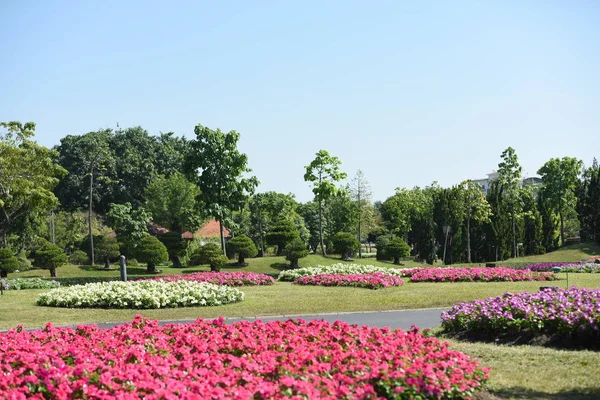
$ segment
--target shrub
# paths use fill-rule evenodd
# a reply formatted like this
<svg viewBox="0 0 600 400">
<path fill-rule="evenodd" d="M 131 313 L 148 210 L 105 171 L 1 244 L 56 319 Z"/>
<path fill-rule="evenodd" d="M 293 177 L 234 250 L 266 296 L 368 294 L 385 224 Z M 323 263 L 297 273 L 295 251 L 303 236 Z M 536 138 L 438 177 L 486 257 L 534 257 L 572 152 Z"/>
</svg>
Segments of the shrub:
<svg viewBox="0 0 600 400">
<path fill-rule="evenodd" d="M 519 281 L 550 281 L 558 279 L 554 273 L 550 272 L 537 272 L 529 270 L 517 270 L 501 267 L 494 268 L 418 268 L 412 271 L 406 271 L 411 277 L 411 282 L 472 282 L 476 281 L 485 282 L 491 282 L 508 281 L 512 282 Z"/>
<path fill-rule="evenodd" d="M 136 257 L 138 260 L 147 264 L 147 273 L 157 273 L 156 265 L 169 260 L 167 249 L 161 241 L 153 236 L 147 235 L 142 238 L 138 247 L 136 250 Z"/>
<path fill-rule="evenodd" d="M 19 264 L 18 260 L 10 249 L 6 248 L 0 248 L 0 278 L 5 278 L 10 273 L 15 271 L 19 269 Z"/>
<path fill-rule="evenodd" d="M 347 260 L 353 257 L 353 255 L 360 249 L 360 244 L 354 235 L 350 233 L 346 232 L 339 232 L 334 236 L 333 241 L 334 251 L 341 255 L 341 260 Z"/>
<path fill-rule="evenodd" d="M 34 267 L 33 266 L 30 260 L 23 254 L 16 257 L 19 264 L 19 266 L 18 270 L 21 272 L 30 270 Z"/>
<path fill-rule="evenodd" d="M 255 257 L 258 253 L 256 246 L 252 240 L 248 236 L 244 235 L 238 235 L 227 242 L 227 248 L 233 253 L 238 254 L 238 260 L 237 265 L 242 266 L 248 266 L 245 262 L 246 257 L 250 258 Z"/>
<path fill-rule="evenodd" d="M 164 244 L 167 249 L 169 257 L 173 264 L 173 268 L 179 268 L 183 267 L 180 258 L 181 255 L 184 254 L 188 244 L 187 240 L 186 240 L 181 237 L 181 233 L 173 231 L 169 231 L 159 237 L 160 241 Z"/>
<path fill-rule="evenodd" d="M 410 253 L 410 247 L 403 239 L 399 237 L 395 237 L 390 240 L 385 247 L 386 255 L 394 260 L 394 264 L 398 265 L 400 262 L 400 258 L 407 257 Z"/>
<path fill-rule="evenodd" d="M 186 280 L 198 282 L 207 282 L 220 285 L 235 286 L 260 285 L 271 285 L 276 281 L 270 275 L 255 273 L 247 271 L 236 271 L 234 272 L 200 272 L 189 274 L 166 275 L 161 277 L 153 278 L 151 280 L 156 280 L 177 281 Z"/>
<path fill-rule="evenodd" d="M 99 241 L 94 241 L 95 256 L 97 260 L 104 260 L 104 269 L 110 269 L 110 262 L 116 260 L 121 255 L 119 245 L 116 238 L 108 236 L 102 236 Z"/>
<path fill-rule="evenodd" d="M 10 279 L 6 280 L 5 284 L 6 284 L 5 290 L 13 290 L 36 289 L 48 289 L 60 287 L 61 284 L 55 280 L 47 280 L 40 278 L 18 278 L 14 279 Z"/>
<path fill-rule="evenodd" d="M 56 277 L 56 269 L 66 264 L 67 262 L 67 256 L 62 249 L 55 245 L 47 241 L 41 248 L 36 251 L 34 262 L 34 266 L 38 268 L 45 269 L 49 269 L 51 277 Z"/>
<path fill-rule="evenodd" d="M 268 244 L 277 246 L 277 256 L 281 256 L 285 247 L 294 240 L 300 238 L 299 234 L 293 222 L 288 220 L 283 219 L 278 221 L 273 227 L 265 236 L 265 238 Z"/>
<path fill-rule="evenodd" d="M 404 276 L 404 272 L 408 270 L 380 267 L 366 265 L 350 264 L 339 263 L 327 266 L 323 266 L 319 265 L 314 267 L 303 268 L 281 272 L 278 277 L 278 280 L 283 281 L 293 281 L 303 276 L 309 276 L 325 274 L 359 274 L 382 273 L 400 277 Z"/>
<path fill-rule="evenodd" d="M 376 259 L 382 261 L 386 261 L 391 259 L 391 258 L 386 252 L 386 247 L 389 242 L 389 241 L 395 236 L 387 234 L 389 235 L 382 235 L 378 237 L 377 238 L 375 242 L 376 246 Z"/>
<path fill-rule="evenodd" d="M 308 276 L 303 276 L 295 280 L 293 283 L 303 285 L 332 286 L 346 286 L 373 289 L 379 289 L 394 286 L 400 286 L 404 284 L 404 281 L 399 277 L 379 272 L 373 272 L 375 273 L 363 274 L 323 274 Z"/>
<path fill-rule="evenodd" d="M 308 250 L 305 244 L 300 238 L 297 238 L 288 243 L 284 250 L 285 259 L 290 262 L 290 268 L 298 268 L 298 260 L 307 256 L 308 254 Z"/>
<path fill-rule="evenodd" d="M 220 266 L 226 264 L 228 261 L 227 257 L 223 254 L 221 247 L 215 243 L 207 243 L 201 247 L 198 251 L 197 256 L 197 260 L 199 265 L 208 264 L 212 271 L 218 272 L 220 270 Z"/>
<path fill-rule="evenodd" d="M 80 250 L 75 250 L 69 257 L 69 261 L 71 264 L 78 265 L 85 265 L 89 260 L 88 256 L 84 251 Z"/>
</svg>

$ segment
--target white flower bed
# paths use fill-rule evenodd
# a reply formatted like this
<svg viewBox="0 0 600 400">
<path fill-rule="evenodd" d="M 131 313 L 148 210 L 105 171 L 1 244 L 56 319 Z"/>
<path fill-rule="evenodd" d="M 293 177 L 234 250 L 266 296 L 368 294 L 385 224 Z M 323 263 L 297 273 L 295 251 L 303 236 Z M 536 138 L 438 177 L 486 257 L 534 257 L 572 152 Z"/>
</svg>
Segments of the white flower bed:
<svg viewBox="0 0 600 400">
<path fill-rule="evenodd" d="M 59 288 L 39 295 L 36 304 L 42 306 L 77 308 L 114 308 L 137 309 L 150 309 L 195 306 L 216 306 L 244 300 L 244 293 L 235 288 L 207 283 L 188 281 L 169 282 L 165 281 L 136 281 L 126 282 L 114 281 Z"/>
<path fill-rule="evenodd" d="M 339 263 L 327 266 L 323 266 L 319 265 L 314 267 L 303 268 L 291 270 L 283 271 L 278 275 L 278 280 L 283 281 L 293 281 L 303 276 L 311 276 L 325 274 L 368 274 L 378 272 L 400 277 L 404 275 L 401 269 L 396 269 L 366 265 L 350 264 Z"/>
</svg>

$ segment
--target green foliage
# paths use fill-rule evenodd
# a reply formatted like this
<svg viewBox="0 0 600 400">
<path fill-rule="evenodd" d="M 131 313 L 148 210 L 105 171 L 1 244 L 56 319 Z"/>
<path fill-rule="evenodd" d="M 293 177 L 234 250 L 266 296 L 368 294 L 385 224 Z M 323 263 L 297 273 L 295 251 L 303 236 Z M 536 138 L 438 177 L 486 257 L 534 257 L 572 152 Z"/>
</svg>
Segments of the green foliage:
<svg viewBox="0 0 600 400">
<path fill-rule="evenodd" d="M 399 264 L 400 258 L 407 257 L 410 253 L 410 247 L 403 239 L 399 237 L 394 238 L 390 239 L 385 248 L 386 254 L 390 257 L 394 259 L 394 264 Z"/>
<path fill-rule="evenodd" d="M 350 196 L 348 191 L 343 188 L 339 188 L 335 195 L 331 196 L 329 200 L 326 204 L 323 210 L 323 228 L 325 241 L 331 244 L 334 242 L 334 236 L 339 232 L 357 232 L 358 216 L 358 210 L 355 203 Z"/>
<path fill-rule="evenodd" d="M 498 164 L 498 181 L 502 188 L 502 195 L 506 198 L 507 206 L 503 211 L 509 215 L 511 220 L 512 232 L 511 236 L 512 240 L 513 256 L 517 257 L 518 253 L 517 242 L 518 242 L 517 231 L 517 219 L 521 217 L 522 205 L 519 193 L 519 189 L 521 182 L 521 178 L 522 168 L 518 162 L 518 158 L 515 151 L 512 147 L 508 147 L 501 155 L 503 161 Z"/>
<path fill-rule="evenodd" d="M 283 254 L 283 250 L 286 246 L 289 243 L 293 240 L 300 237 L 295 226 L 293 222 L 292 222 L 287 219 L 281 219 L 273 226 L 271 231 L 266 234 L 266 240 L 268 244 L 277 246 L 277 254 L 278 256 Z"/>
<path fill-rule="evenodd" d="M 303 218 L 306 227 L 308 231 L 308 236 L 307 240 L 308 244 L 312 251 L 316 253 L 318 247 L 320 242 L 319 219 L 319 205 L 315 202 L 307 202 L 298 206 L 297 211 L 299 215 Z"/>
<path fill-rule="evenodd" d="M 34 263 L 33 263 L 35 267 L 43 269 L 49 269 L 51 277 L 56 277 L 56 269 L 63 266 L 67 263 L 67 256 L 62 249 L 55 245 L 49 242 L 45 242 L 41 248 L 36 251 L 35 256 Z"/>
<path fill-rule="evenodd" d="M 380 261 L 387 261 L 393 258 L 388 254 L 386 250 L 388 245 L 390 241 L 395 235 L 387 234 L 383 235 L 377 237 L 375 241 L 376 245 L 376 259 Z"/>
<path fill-rule="evenodd" d="M 198 250 L 196 258 L 199 265 L 209 264 L 211 271 L 220 271 L 220 266 L 226 264 L 228 261 L 227 257 L 223 254 L 221 248 L 215 243 L 207 243 Z"/>
<path fill-rule="evenodd" d="M 581 228 L 580 233 L 582 241 L 593 241 L 600 244 L 600 168 L 596 159 L 594 159 L 592 165 L 583 171 L 583 178 L 578 184 L 576 189 L 577 199 L 577 210 Z"/>
<path fill-rule="evenodd" d="M 151 215 L 153 222 L 170 230 L 181 232 L 189 231 L 193 232 L 201 226 L 202 222 L 202 218 L 200 218 L 199 208 L 196 200 L 200 193 L 198 187 L 194 184 L 188 181 L 183 174 L 177 172 L 168 178 L 161 176 L 156 179 L 149 184 L 145 191 L 146 203 L 146 208 Z"/>
<path fill-rule="evenodd" d="M 7 248 L 0 248 L 0 277 L 6 277 L 8 273 L 13 272 L 19 269 L 19 263 L 17 259 L 11 250 Z"/>
<path fill-rule="evenodd" d="M 69 255 L 69 261 L 71 264 L 78 265 L 84 265 L 89 261 L 89 257 L 88 256 L 84 251 L 80 250 L 75 250 L 74 252 Z"/>
<path fill-rule="evenodd" d="M 157 238 L 146 234 L 140 241 L 139 245 L 136 250 L 136 259 L 147 264 L 147 273 L 156 273 L 156 265 L 168 261 L 169 257 L 167 249 L 163 243 Z"/>
<path fill-rule="evenodd" d="M 253 241 L 247 236 L 243 235 L 239 235 L 229 240 L 227 244 L 227 248 L 233 253 L 238 254 L 238 265 L 245 266 L 245 258 L 252 258 L 257 256 L 258 251 Z"/>
<path fill-rule="evenodd" d="M 148 225 L 151 215 L 143 208 L 134 209 L 130 203 L 124 204 L 111 204 L 108 212 L 106 216 L 106 221 L 109 226 L 113 228 L 117 235 L 117 238 L 129 248 L 133 250 L 143 237 L 148 236 Z"/>
<path fill-rule="evenodd" d="M 104 260 L 105 266 L 106 269 L 110 268 L 110 262 L 116 260 L 120 255 L 120 251 L 119 244 L 116 238 L 108 236 L 104 236 L 98 241 L 94 242 L 95 253 L 98 260 Z"/>
<path fill-rule="evenodd" d="M 158 238 L 165 246 L 169 254 L 169 258 L 172 260 L 174 268 L 179 268 L 183 266 L 180 260 L 180 256 L 184 254 L 189 242 L 181 237 L 181 233 L 173 231 L 169 231 Z"/>
<path fill-rule="evenodd" d="M 27 271 L 32 269 L 33 267 L 32 263 L 31 262 L 26 256 L 24 251 L 17 255 L 17 260 L 19 264 L 19 266 L 18 270 L 21 272 Z"/>
<path fill-rule="evenodd" d="M 459 186 L 460 200 L 459 200 L 463 210 L 456 210 L 460 213 L 463 213 L 466 220 L 467 246 L 467 262 L 472 263 L 471 252 L 471 239 L 470 241 L 471 225 L 472 221 L 483 223 L 490 221 L 491 212 L 491 208 L 485 197 L 479 185 L 471 180 L 463 181 Z"/>
<path fill-rule="evenodd" d="M 360 244 L 354 235 L 348 232 L 338 232 L 333 239 L 333 245 L 336 253 L 340 254 L 342 259 L 346 260 L 352 257 L 360 248 Z"/>
<path fill-rule="evenodd" d="M 285 256 L 286 260 L 290 262 L 290 268 L 298 268 L 298 260 L 307 256 L 308 254 L 308 250 L 305 245 L 303 241 L 299 238 L 295 238 L 286 245 L 283 252 Z"/>
</svg>

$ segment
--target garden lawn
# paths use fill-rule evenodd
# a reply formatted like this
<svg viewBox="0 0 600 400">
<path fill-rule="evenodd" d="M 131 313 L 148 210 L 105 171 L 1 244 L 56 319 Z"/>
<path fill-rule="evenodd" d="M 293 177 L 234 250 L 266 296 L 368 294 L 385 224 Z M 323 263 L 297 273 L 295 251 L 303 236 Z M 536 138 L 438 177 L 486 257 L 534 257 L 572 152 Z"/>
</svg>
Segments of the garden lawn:
<svg viewBox="0 0 600 400">
<path fill-rule="evenodd" d="M 360 288 L 342 287 L 303 286 L 285 282 L 277 282 L 271 286 L 256 286 L 239 288 L 246 294 L 244 302 L 212 307 L 196 307 L 158 310 L 70 309 L 35 306 L 37 295 L 45 290 L 7 291 L 0 299 L 0 329 L 9 329 L 21 324 L 27 327 L 40 327 L 49 322 L 59 325 L 83 323 L 131 321 L 138 312 L 151 319 L 194 319 L 199 318 L 265 316 L 270 315 L 288 315 L 341 312 L 428 308 L 433 307 L 449 307 L 460 302 L 501 295 L 505 292 L 537 291 L 540 286 L 558 286 L 565 287 L 566 282 L 560 273 L 561 280 L 550 282 L 470 282 L 448 283 L 407 283 L 403 286 L 376 290 L 371 290 Z M 569 284 L 580 287 L 600 288 L 600 274 L 570 274 Z"/>
<path fill-rule="evenodd" d="M 532 263 L 543 262 L 577 262 L 594 255 L 600 255 L 600 246 L 594 243 L 584 243 L 580 244 L 576 244 L 563 247 L 559 250 L 541 255 L 529 256 L 513 258 L 506 260 L 507 263 L 516 262 L 528 262 Z"/>
</svg>

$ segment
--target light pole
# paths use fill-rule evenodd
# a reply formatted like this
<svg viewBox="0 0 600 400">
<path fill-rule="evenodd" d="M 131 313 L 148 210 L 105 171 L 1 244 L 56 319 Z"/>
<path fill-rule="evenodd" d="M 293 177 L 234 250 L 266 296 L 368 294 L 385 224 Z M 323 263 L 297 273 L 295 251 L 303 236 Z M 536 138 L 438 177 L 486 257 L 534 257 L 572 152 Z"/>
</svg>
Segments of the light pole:
<svg viewBox="0 0 600 400">
<path fill-rule="evenodd" d="M 443 255 L 443 264 L 445 265 L 446 247 L 447 245 L 448 235 L 451 229 L 450 230 L 450 226 L 446 225 L 444 226 L 443 227 L 443 232 L 445 236 L 444 250 Z"/>
</svg>

